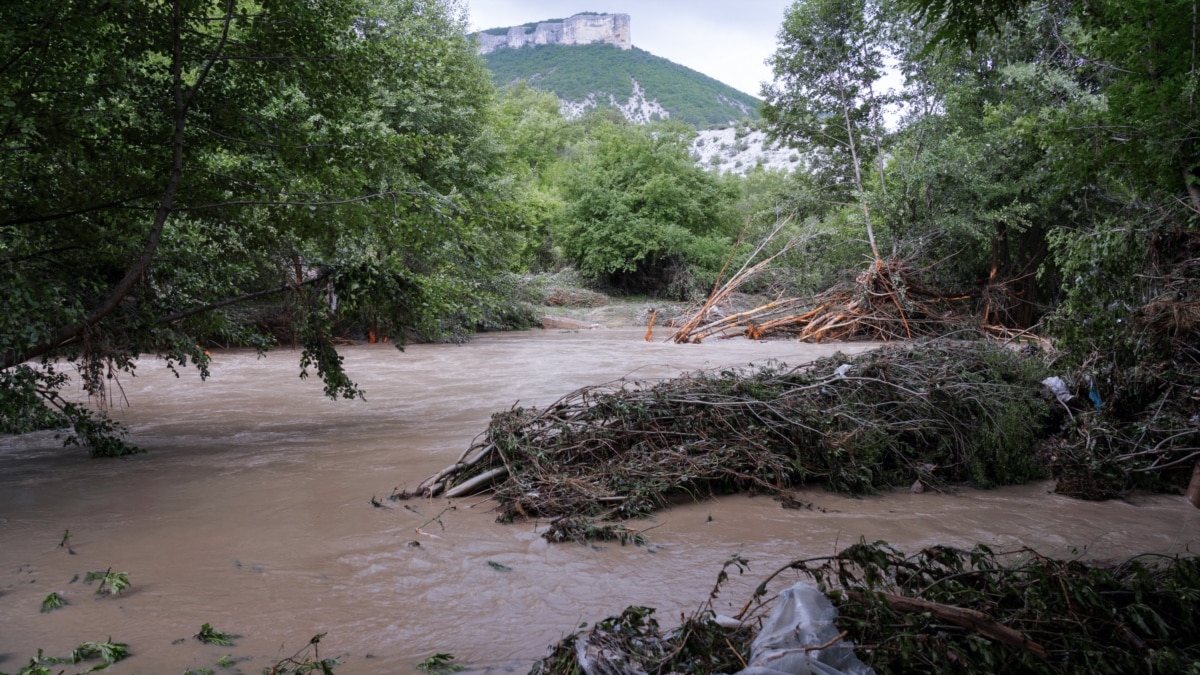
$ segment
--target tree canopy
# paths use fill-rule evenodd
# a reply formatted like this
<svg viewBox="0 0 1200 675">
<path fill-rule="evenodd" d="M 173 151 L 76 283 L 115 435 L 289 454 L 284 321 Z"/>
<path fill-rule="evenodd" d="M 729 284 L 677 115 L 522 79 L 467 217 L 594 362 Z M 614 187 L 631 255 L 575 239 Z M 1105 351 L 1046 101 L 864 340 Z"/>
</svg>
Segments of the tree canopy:
<svg viewBox="0 0 1200 675">
<path fill-rule="evenodd" d="M 568 165 L 561 180 L 566 205 L 558 235 L 567 257 L 584 273 L 627 291 L 686 295 L 687 282 L 676 273 L 692 264 L 701 267 L 716 267 L 731 243 L 730 205 L 733 195 L 727 186 L 695 165 L 688 151 L 691 129 L 670 123 L 643 127 L 596 118 L 588 137 L 577 146 L 576 159 Z"/>
<path fill-rule="evenodd" d="M 437 332 L 445 315 L 464 312 L 464 292 L 480 285 L 480 270 L 502 265 L 513 246 L 505 218 L 485 217 L 499 199 L 492 178 L 501 161 L 484 131 L 493 90 L 454 5 L 442 0 L 272 0 L 168 0 L 75 0 L 59 3 L 16 0 L 0 5 L 0 209 L 0 420 L 9 429 L 49 402 L 45 417 L 68 416 L 91 442 L 81 409 L 63 404 L 59 365 L 36 369 L 21 365 L 35 358 L 74 361 L 90 394 L 102 393 L 116 372 L 131 369 L 138 355 L 157 354 L 172 364 L 207 364 L 200 340 L 216 336 L 226 343 L 266 345 L 262 332 L 235 313 L 241 305 L 267 296 L 289 297 L 302 365 L 322 376 L 328 396 L 358 396 L 329 339 L 335 320 L 353 316 L 399 338 L 407 331 Z"/>
</svg>

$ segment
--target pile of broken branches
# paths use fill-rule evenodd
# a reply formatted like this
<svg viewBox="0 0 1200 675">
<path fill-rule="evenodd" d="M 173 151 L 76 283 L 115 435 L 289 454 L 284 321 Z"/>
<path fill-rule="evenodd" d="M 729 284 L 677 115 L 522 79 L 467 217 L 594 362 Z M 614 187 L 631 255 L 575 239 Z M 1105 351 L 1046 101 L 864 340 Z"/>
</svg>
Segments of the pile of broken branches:
<svg viewBox="0 0 1200 675">
<path fill-rule="evenodd" d="M 734 491 L 778 493 L 799 484 L 818 483 L 837 491 L 863 493 L 920 480 L 932 486 L 967 482 L 982 486 L 1020 483 L 1044 475 L 1036 452 L 1048 408 L 1038 395 L 1042 366 L 1029 357 L 987 342 L 930 341 L 891 346 L 850 358 L 839 355 L 794 368 L 776 364 L 748 371 L 701 372 L 655 383 L 624 381 L 579 390 L 543 409 L 517 408 L 494 415 L 488 428 L 457 461 L 399 497 L 461 497 L 492 487 L 503 520 L 544 517 L 571 527 L 550 527 L 553 539 L 620 538 L 627 532 L 594 525 L 646 515 L 682 495 L 694 498 Z"/>
<path fill-rule="evenodd" d="M 1080 366 L 1074 390 L 1095 398 L 1073 417 L 1070 430 L 1054 444 L 1051 467 L 1060 493 L 1082 498 L 1103 499 L 1121 495 L 1135 487 L 1167 489 L 1188 487 L 1189 498 L 1200 507 L 1200 339 L 1200 232 L 1166 232 L 1157 246 L 1172 258 L 1143 276 L 1145 303 L 1133 310 L 1125 342 L 1098 346 Z"/>
<path fill-rule="evenodd" d="M 732 314 L 722 313 L 719 309 L 726 298 L 763 269 L 770 259 L 745 268 L 713 292 L 699 310 L 671 336 L 676 343 L 697 342 L 712 336 L 727 337 L 744 336 L 754 340 L 769 337 L 788 337 L 812 342 L 862 340 L 891 340 L 942 336 L 965 330 L 984 332 L 995 329 L 984 325 L 975 309 L 979 294 L 931 290 L 921 282 L 919 272 L 908 259 L 877 259 L 850 284 L 842 284 L 809 298 L 781 298 L 749 310 Z"/>
<path fill-rule="evenodd" d="M 562 639 L 531 671 L 540 675 L 586 672 L 733 672 L 749 662 L 755 630 L 774 603 L 766 591 L 771 582 L 788 571 L 818 585 L 838 608 L 837 626 L 861 659 L 879 674 L 988 672 L 1120 674 L 1135 672 L 1170 673 L 1194 672 L 1200 664 L 1200 648 L 1194 639 L 1200 628 L 1200 616 L 1191 608 L 1200 590 L 1200 557 L 1140 556 L 1119 564 L 1102 565 L 1045 557 L 1029 549 L 1000 554 L 980 545 L 969 551 L 936 546 L 909 556 L 884 543 L 858 543 L 832 556 L 795 560 L 767 577 L 737 616 L 716 618 L 709 601 L 675 630 L 659 630 L 651 609 L 639 606 Z M 743 572 L 747 561 L 737 556 L 729 562 Z M 723 568 L 713 599 L 728 573 Z"/>
</svg>

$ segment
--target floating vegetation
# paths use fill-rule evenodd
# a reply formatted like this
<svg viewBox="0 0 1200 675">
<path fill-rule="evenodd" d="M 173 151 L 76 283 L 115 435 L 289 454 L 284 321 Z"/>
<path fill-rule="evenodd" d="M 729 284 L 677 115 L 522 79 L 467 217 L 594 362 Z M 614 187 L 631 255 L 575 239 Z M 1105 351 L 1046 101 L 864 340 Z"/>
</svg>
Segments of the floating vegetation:
<svg viewBox="0 0 1200 675">
<path fill-rule="evenodd" d="M 58 548 L 65 548 L 71 556 L 76 554 L 70 544 L 71 535 L 68 528 L 66 529 L 58 545 Z"/>
<path fill-rule="evenodd" d="M 578 675 L 582 673 L 736 673 L 746 667 L 754 634 L 751 622 L 718 622 L 711 606 L 732 567 L 743 573 L 747 568 L 747 560 L 735 555 L 723 567 L 708 600 L 704 603 L 676 629 L 664 632 L 655 617 L 655 609 L 641 606 L 629 606 L 619 616 L 606 618 L 587 630 L 586 624 L 551 647 L 544 658 L 534 664 L 529 675 Z"/>
<path fill-rule="evenodd" d="M 213 628 L 209 623 L 204 623 L 197 634 L 194 637 L 201 642 L 207 644 L 212 644 L 220 646 L 229 646 L 233 644 L 233 639 L 237 637 Z"/>
<path fill-rule="evenodd" d="M 556 543 L 571 541 L 578 543 L 585 543 L 589 541 L 616 541 L 622 544 L 644 545 L 647 541 L 642 533 L 620 524 L 607 524 L 601 525 L 583 517 L 561 517 L 553 520 L 546 531 L 541 535 L 549 541 Z"/>
<path fill-rule="evenodd" d="M 337 658 L 328 658 L 322 659 L 319 655 L 319 643 L 326 633 L 321 633 L 314 636 L 309 640 L 308 644 L 290 657 L 284 658 L 269 668 L 263 668 L 263 675 L 306 675 L 310 673 L 321 673 L 321 675 L 334 675 L 333 667 L 341 663 Z"/>
<path fill-rule="evenodd" d="M 95 592 L 99 595 L 116 595 L 121 593 L 131 585 L 127 572 L 113 572 L 110 567 L 107 571 L 93 571 L 87 572 L 84 578 L 84 583 L 89 585 L 93 582 L 98 580 L 100 583 Z"/>
<path fill-rule="evenodd" d="M 1008 672 L 1058 674 L 1184 673 L 1200 671 L 1200 615 L 1193 610 L 1200 597 L 1200 557 L 1140 556 L 1119 564 L 1098 564 L 1048 558 L 1028 549 L 1001 554 L 981 545 L 969 551 L 934 546 L 909 557 L 883 542 L 856 544 L 833 556 L 792 561 L 763 581 L 738 617 L 715 617 L 708 602 L 674 631 L 661 631 L 648 608 L 634 606 L 586 631 L 573 633 L 552 648 L 531 672 L 548 675 L 584 672 L 580 656 L 598 672 L 616 672 L 610 666 L 626 672 L 736 672 L 749 660 L 754 631 L 774 604 L 767 586 L 785 573 L 815 582 L 838 609 L 837 624 L 860 658 L 881 675 L 892 673 Z"/>
<path fill-rule="evenodd" d="M 57 592 L 53 592 L 47 595 L 41 604 L 41 613 L 47 613 L 63 607 L 67 604 L 64 598 L 62 598 Z"/>
<path fill-rule="evenodd" d="M 455 658 L 452 654 L 446 653 L 436 653 L 416 665 L 417 669 L 432 675 L 444 675 L 465 670 L 465 666 L 454 662 Z"/>
<path fill-rule="evenodd" d="M 860 494 L 891 486 L 909 486 L 916 478 L 936 488 L 965 482 L 985 487 L 1026 482 L 1045 475 L 1037 450 L 1050 409 L 1037 395 L 1044 372 L 1036 360 L 989 342 L 928 341 L 886 347 L 850 358 L 840 354 L 795 368 L 776 364 L 752 370 L 703 372 L 647 384 L 624 380 L 576 391 L 544 409 L 517 408 L 494 415 L 489 427 L 458 460 L 402 496 L 463 496 L 491 488 L 498 502 L 501 521 L 540 517 L 555 519 L 544 535 L 551 540 L 611 539 L 636 542 L 640 534 L 621 525 L 601 524 L 642 517 L 680 497 L 696 499 L 739 490 L 777 494 L 800 484 L 823 484 L 836 491 Z"/>
<path fill-rule="evenodd" d="M 107 666 L 130 657 L 129 644 L 114 642 L 110 637 L 105 641 L 85 642 L 76 647 L 67 657 L 50 657 L 45 655 L 43 650 L 39 649 L 37 655 L 18 671 L 16 675 L 60 675 L 65 671 L 49 667 L 60 664 L 78 664 L 98 658 L 104 662 L 89 668 L 86 672 L 105 670 Z"/>
</svg>

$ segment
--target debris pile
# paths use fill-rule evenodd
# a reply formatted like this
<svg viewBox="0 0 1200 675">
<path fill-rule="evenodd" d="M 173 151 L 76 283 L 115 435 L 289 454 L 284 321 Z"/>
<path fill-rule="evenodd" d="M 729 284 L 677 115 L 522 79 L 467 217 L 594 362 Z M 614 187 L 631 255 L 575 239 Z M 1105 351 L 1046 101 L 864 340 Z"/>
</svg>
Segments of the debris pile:
<svg viewBox="0 0 1200 675">
<path fill-rule="evenodd" d="M 749 310 L 730 315 L 713 312 L 725 298 L 761 269 L 757 266 L 748 267 L 712 293 L 702 307 L 671 337 L 676 343 L 697 342 L 712 336 L 744 336 L 754 340 L 769 337 L 788 337 L 810 342 L 864 340 L 891 340 L 935 337 L 968 330 L 979 332 L 983 330 L 979 314 L 975 312 L 978 293 L 944 292 L 928 288 L 919 280 L 919 272 L 908 259 L 879 259 L 848 284 L 840 284 L 810 298 L 781 298 Z"/>
<path fill-rule="evenodd" d="M 970 551 L 934 546 L 909 557 L 883 542 L 856 544 L 832 556 L 795 560 L 766 578 L 737 617 L 717 617 L 710 606 L 731 563 L 744 572 L 747 561 L 738 557 L 727 563 L 709 600 L 676 630 L 660 631 L 649 608 L 637 607 L 563 639 L 531 671 L 540 675 L 623 672 L 736 672 L 753 664 L 752 643 L 768 612 L 788 593 L 770 597 L 768 584 L 785 574 L 816 583 L 836 607 L 836 645 L 853 645 L 855 654 L 877 674 L 1003 672 L 1058 674 L 1194 672 L 1200 665 L 1200 618 L 1193 606 L 1200 593 L 1200 557 L 1140 556 L 1116 565 L 1047 558 L 1029 549 L 1000 554 L 981 545 Z M 829 649 L 835 642 L 815 638 L 801 652 Z"/>
<path fill-rule="evenodd" d="M 398 497 L 461 497 L 490 488 L 499 504 L 500 521 L 528 518 L 553 518 L 548 534 L 556 541 L 596 538 L 627 540 L 636 534 L 616 522 L 646 515 L 679 497 L 696 498 L 740 490 L 778 494 L 796 485 L 817 483 L 842 492 L 869 493 L 888 486 L 909 486 L 916 479 L 935 489 L 959 483 L 989 486 L 1027 482 L 1044 474 L 1037 452 L 1049 408 L 1037 394 L 1044 372 L 1036 360 L 990 342 L 928 341 L 889 346 L 850 358 L 840 354 L 795 368 L 773 363 L 757 369 L 694 373 L 670 380 L 645 383 L 625 380 L 577 391 L 544 408 L 517 408 L 494 415 L 488 428 L 457 461 Z"/>
<path fill-rule="evenodd" d="M 1051 466 L 1060 493 L 1082 498 L 1104 499 L 1122 495 L 1135 487 L 1177 491 L 1190 483 L 1189 498 L 1200 508 L 1200 232 L 1172 232 L 1156 243 L 1165 260 L 1144 277 L 1143 304 L 1133 309 L 1124 341 L 1099 345 L 1083 360 L 1074 383 L 1076 391 L 1089 403 L 1071 417 L 1071 429 L 1054 443 Z"/>
</svg>

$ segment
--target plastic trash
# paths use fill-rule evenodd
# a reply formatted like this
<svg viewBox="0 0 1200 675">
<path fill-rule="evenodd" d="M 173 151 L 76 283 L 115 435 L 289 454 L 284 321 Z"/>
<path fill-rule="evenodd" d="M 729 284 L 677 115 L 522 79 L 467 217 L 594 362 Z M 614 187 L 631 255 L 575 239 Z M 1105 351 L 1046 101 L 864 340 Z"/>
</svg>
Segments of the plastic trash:
<svg viewBox="0 0 1200 675">
<path fill-rule="evenodd" d="M 837 610 L 823 593 L 812 585 L 800 582 L 780 593 L 777 605 L 752 644 L 750 663 L 737 675 L 874 675 L 874 670 L 861 662 L 854 653 L 851 642 L 836 639 L 840 633 L 834 622 L 837 616 Z"/>
<path fill-rule="evenodd" d="M 833 373 L 834 377 L 840 378 L 844 378 L 850 369 L 851 369 L 852 365 L 847 363 L 848 364 L 842 364 L 837 367 Z"/>
<path fill-rule="evenodd" d="M 1103 404 L 1100 395 L 1097 390 L 1092 377 L 1090 375 L 1085 378 L 1089 388 L 1088 395 L 1096 410 L 1102 410 Z"/>
<path fill-rule="evenodd" d="M 1053 376 L 1043 379 L 1041 384 L 1049 389 L 1060 402 L 1065 404 L 1074 398 L 1070 393 L 1061 377 Z"/>
</svg>

